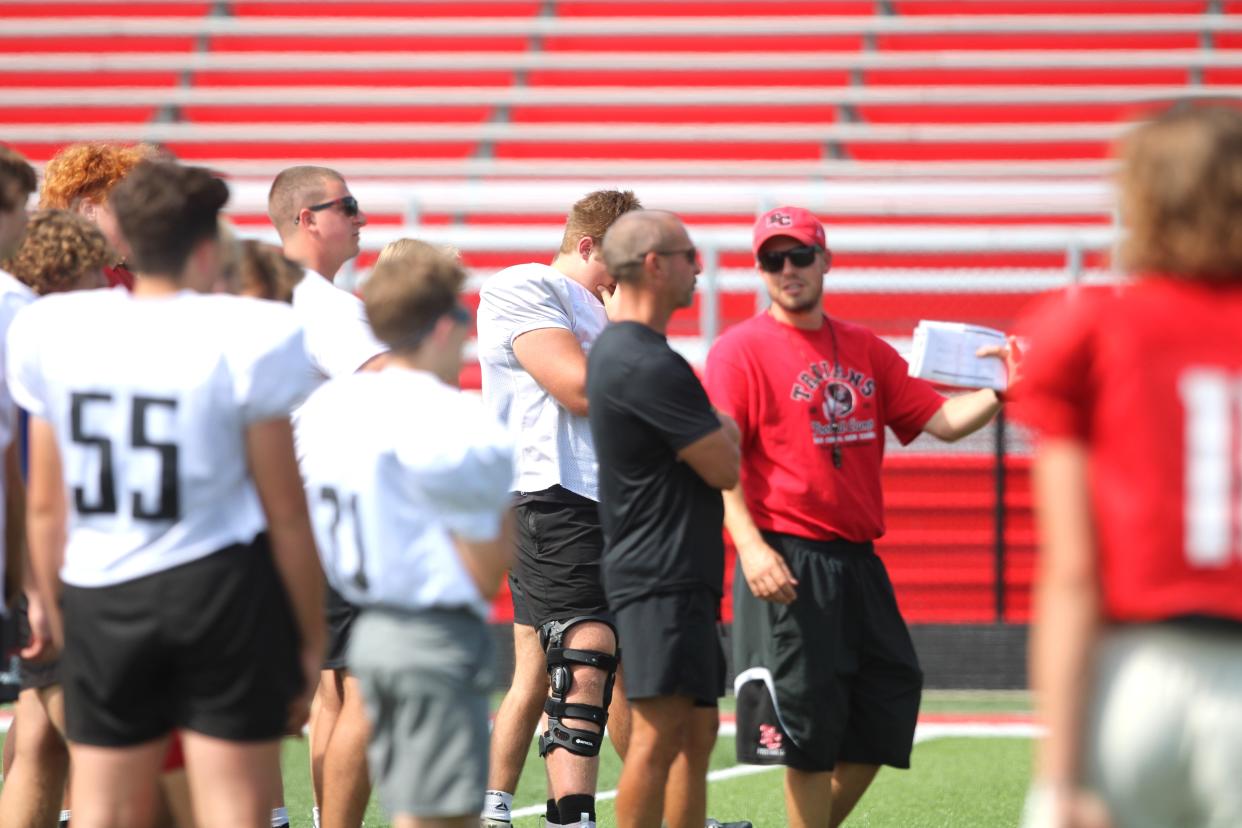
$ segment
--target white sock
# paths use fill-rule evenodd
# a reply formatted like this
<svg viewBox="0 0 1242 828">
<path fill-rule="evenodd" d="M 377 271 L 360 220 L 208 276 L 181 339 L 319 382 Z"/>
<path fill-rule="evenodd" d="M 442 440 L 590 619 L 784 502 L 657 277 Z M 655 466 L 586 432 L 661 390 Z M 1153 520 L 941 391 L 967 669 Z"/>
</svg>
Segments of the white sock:
<svg viewBox="0 0 1242 828">
<path fill-rule="evenodd" d="M 69 822 L 71 814 L 71 810 L 65 809 L 60 812 L 59 823 L 63 824 Z"/>
<path fill-rule="evenodd" d="M 289 824 L 289 818 L 287 808 L 283 806 L 278 808 L 273 809 L 271 813 L 271 828 L 281 828 Z"/>
<path fill-rule="evenodd" d="M 512 807 L 514 794 L 502 791 L 488 790 L 485 794 L 485 802 L 481 817 L 500 821 L 510 822 L 512 818 Z"/>
<path fill-rule="evenodd" d="M 319 807 L 315 806 L 312 811 L 313 828 L 321 828 L 320 821 L 320 811 Z"/>
</svg>

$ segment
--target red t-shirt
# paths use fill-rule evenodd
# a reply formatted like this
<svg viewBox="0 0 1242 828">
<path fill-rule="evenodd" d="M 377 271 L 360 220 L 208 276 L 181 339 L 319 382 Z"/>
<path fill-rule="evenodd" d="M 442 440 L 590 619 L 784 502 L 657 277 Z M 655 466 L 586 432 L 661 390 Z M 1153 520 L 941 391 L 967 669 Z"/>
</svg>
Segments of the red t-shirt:
<svg viewBox="0 0 1242 828">
<path fill-rule="evenodd" d="M 886 424 L 904 444 L 912 441 L 946 400 L 925 381 L 908 376 L 908 363 L 890 346 L 864 327 L 837 320 L 826 321 L 818 331 L 804 331 L 781 323 L 765 312 L 726 331 L 712 348 L 707 359 L 707 388 L 714 404 L 737 421 L 742 435 L 742 486 L 750 512 L 758 528 L 821 541 L 838 538 L 859 542 L 874 540 L 885 533 L 880 471 L 885 447 Z M 831 446 L 839 442 L 842 448 L 842 468 L 834 468 Z M 833 331 L 838 352 L 834 360 Z"/>
<path fill-rule="evenodd" d="M 1042 307 L 1027 325 L 1032 339 L 1014 412 L 1044 437 L 1082 441 L 1088 451 L 1090 500 L 1099 558 L 1100 581 L 1106 618 L 1126 622 L 1144 622 L 1198 613 L 1242 620 L 1242 286 L 1218 287 L 1154 277 L 1120 288 L 1079 289 Z"/>
</svg>

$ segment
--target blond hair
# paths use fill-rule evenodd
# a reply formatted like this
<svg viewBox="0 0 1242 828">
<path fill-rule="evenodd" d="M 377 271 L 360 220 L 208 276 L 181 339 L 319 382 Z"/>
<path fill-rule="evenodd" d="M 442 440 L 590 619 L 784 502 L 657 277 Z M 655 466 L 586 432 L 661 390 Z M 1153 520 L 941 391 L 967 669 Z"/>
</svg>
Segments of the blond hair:
<svg viewBox="0 0 1242 828">
<path fill-rule="evenodd" d="M 1121 143 L 1119 182 L 1122 215 L 1128 232 L 1121 246 L 1121 264 L 1128 270 L 1220 282 L 1242 279 L 1242 112 L 1222 106 L 1197 106 L 1180 104 L 1134 129 Z"/>
<path fill-rule="evenodd" d="M 624 213 L 642 208 L 640 201 L 632 191 L 602 190 L 589 193 L 572 206 L 568 215 L 559 253 L 574 253 L 583 237 L 590 237 L 595 245 L 599 244 L 610 226 Z"/>
<path fill-rule="evenodd" d="M 430 244 L 418 242 L 404 246 L 400 255 L 392 255 L 376 264 L 361 290 L 368 318 L 375 335 L 394 351 L 413 350 L 435 321 L 455 307 L 466 273 L 456 260 Z"/>
</svg>

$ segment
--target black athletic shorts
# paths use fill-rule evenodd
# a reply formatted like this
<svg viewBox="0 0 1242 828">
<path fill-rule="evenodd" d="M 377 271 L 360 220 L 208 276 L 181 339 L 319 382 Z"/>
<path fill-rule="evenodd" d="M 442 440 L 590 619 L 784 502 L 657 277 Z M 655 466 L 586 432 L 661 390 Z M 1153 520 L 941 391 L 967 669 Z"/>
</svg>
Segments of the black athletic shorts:
<svg viewBox="0 0 1242 828">
<path fill-rule="evenodd" d="M 601 581 L 601 560 L 604 544 L 597 503 L 558 486 L 540 492 L 520 494 L 514 509 L 516 528 L 516 563 L 509 580 L 514 599 L 515 622 L 538 628 L 550 621 L 562 621 L 577 616 L 598 616 L 611 620 Z"/>
<path fill-rule="evenodd" d="M 12 669 L 20 662 L 19 652 L 24 640 L 20 633 L 16 607 L 10 607 L 8 614 L 0 613 L 0 704 L 15 701 L 21 688 L 17 670 Z"/>
<path fill-rule="evenodd" d="M 32 661 L 23 657 L 20 660 L 20 676 L 21 690 L 33 689 L 40 690 L 60 684 L 60 659 L 58 656 L 49 660 Z M 13 614 L 18 625 L 21 643 L 23 647 L 29 643 L 31 634 L 28 615 L 28 601 L 23 593 Z"/>
<path fill-rule="evenodd" d="M 615 612 L 620 647 L 624 653 L 625 691 L 627 699 L 636 700 L 665 696 L 690 696 L 700 706 L 717 706 L 726 681 L 726 664 L 718 630 L 719 598 L 705 588 L 654 594 L 625 604 Z"/>
<path fill-rule="evenodd" d="M 123 747 L 150 741 L 179 728 L 230 741 L 264 741 L 281 737 L 285 729 L 290 701 L 304 688 L 298 656 L 299 638 L 289 600 L 276 570 L 265 533 L 250 543 L 231 546 L 192 562 L 117 585 L 95 588 L 65 587 L 63 601 L 66 639 L 62 665 L 68 740 L 103 747 Z"/>
<path fill-rule="evenodd" d="M 781 764 L 812 772 L 831 770 L 837 761 L 908 768 L 921 695 L 922 674 L 907 627 L 901 618 L 886 570 L 870 543 L 820 542 L 765 531 L 764 539 L 783 556 L 798 583 L 796 600 L 788 606 L 754 598 L 739 565 L 735 575 L 733 640 L 737 701 L 737 756 L 740 763 Z"/>
<path fill-rule="evenodd" d="M 325 616 L 327 624 L 327 637 L 325 658 L 322 666 L 322 670 L 342 670 L 346 668 L 346 655 L 353 625 L 359 613 L 359 608 L 350 603 L 337 591 L 328 585 L 325 590 Z"/>
</svg>

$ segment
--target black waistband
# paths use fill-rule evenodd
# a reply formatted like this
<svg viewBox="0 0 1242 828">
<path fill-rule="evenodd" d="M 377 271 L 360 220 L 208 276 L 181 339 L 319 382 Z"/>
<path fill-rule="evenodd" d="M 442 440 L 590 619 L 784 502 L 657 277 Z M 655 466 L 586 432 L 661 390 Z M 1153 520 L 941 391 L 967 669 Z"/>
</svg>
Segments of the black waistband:
<svg viewBox="0 0 1242 828">
<path fill-rule="evenodd" d="M 760 532 L 770 545 L 788 545 L 801 547 L 815 552 L 837 554 L 853 553 L 858 554 L 874 554 L 874 543 L 870 541 L 856 542 L 838 538 L 830 539 L 812 539 L 785 533 L 773 532 L 764 530 Z"/>
<path fill-rule="evenodd" d="M 557 484 L 546 489 L 533 492 L 516 492 L 513 500 L 514 505 L 521 505 L 526 503 L 537 502 L 553 503 L 594 508 L 598 505 L 595 501 L 571 491 Z"/>
</svg>

